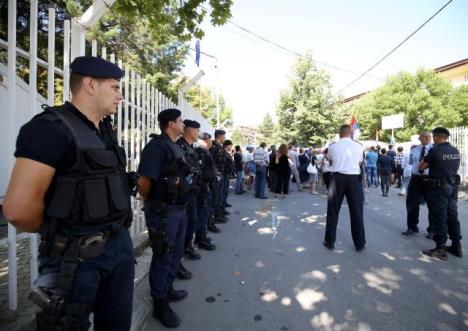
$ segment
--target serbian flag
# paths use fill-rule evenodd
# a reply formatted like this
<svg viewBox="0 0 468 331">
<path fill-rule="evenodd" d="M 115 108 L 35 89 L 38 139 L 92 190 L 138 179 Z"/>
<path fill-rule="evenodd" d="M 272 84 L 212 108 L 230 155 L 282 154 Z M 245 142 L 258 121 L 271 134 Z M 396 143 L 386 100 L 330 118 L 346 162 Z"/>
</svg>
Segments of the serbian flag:
<svg viewBox="0 0 468 331">
<path fill-rule="evenodd" d="M 355 119 L 354 115 L 353 115 L 351 120 L 351 124 L 350 124 L 352 131 L 352 139 L 357 140 L 360 135 L 360 128 L 356 120 Z"/>
</svg>

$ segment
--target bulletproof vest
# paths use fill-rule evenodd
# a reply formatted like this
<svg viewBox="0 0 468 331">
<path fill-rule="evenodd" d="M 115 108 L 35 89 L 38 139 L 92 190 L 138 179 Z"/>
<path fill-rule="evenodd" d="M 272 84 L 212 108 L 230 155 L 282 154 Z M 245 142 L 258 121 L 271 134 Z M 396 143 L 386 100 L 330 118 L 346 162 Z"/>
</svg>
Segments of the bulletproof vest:
<svg viewBox="0 0 468 331">
<path fill-rule="evenodd" d="M 174 143 L 164 134 L 159 135 L 155 134 L 151 134 L 150 137 L 167 146 L 171 151 L 173 155 L 171 162 L 165 162 L 161 170 L 160 177 L 156 182 L 155 189 L 162 193 L 166 198 L 164 202 L 172 204 L 176 203 L 179 200 L 191 189 L 187 182 L 187 178 L 190 174 L 190 168 L 184 154 L 184 152 L 178 145 Z"/>
<path fill-rule="evenodd" d="M 57 221 L 59 226 L 64 225 L 92 225 L 118 223 L 127 221 L 131 214 L 130 199 L 126 174 L 126 158 L 124 150 L 116 143 L 108 149 L 97 134 L 81 119 L 63 106 L 49 107 L 44 114 L 44 118 L 53 120 L 60 119 L 71 134 L 75 147 L 75 164 L 70 168 L 56 173 L 55 179 L 55 185 L 51 186 L 50 199 L 46 204 L 46 217 Z"/>
<path fill-rule="evenodd" d="M 231 155 L 229 155 L 226 151 L 225 154 L 226 163 L 225 168 L 225 173 L 226 173 L 230 174 L 234 169 L 234 161 Z"/>
<path fill-rule="evenodd" d="M 216 172 L 219 174 L 223 174 L 225 172 L 226 164 L 226 158 L 225 153 L 226 153 L 222 145 L 218 144 L 217 143 L 213 141 L 213 145 L 211 149 L 212 157 Z"/>
<path fill-rule="evenodd" d="M 214 181 L 216 177 L 215 169 L 214 168 L 213 163 L 210 152 L 198 146 L 195 150 L 199 157 L 199 162 L 201 170 L 200 178 L 203 183 L 210 183 Z"/>
<path fill-rule="evenodd" d="M 186 161 L 189 168 L 190 173 L 186 177 L 186 185 L 189 190 L 197 189 L 198 181 L 201 171 L 198 154 L 194 152 L 196 151 L 182 138 L 180 138 L 177 143 L 180 146 L 184 153 L 184 157 Z"/>
</svg>

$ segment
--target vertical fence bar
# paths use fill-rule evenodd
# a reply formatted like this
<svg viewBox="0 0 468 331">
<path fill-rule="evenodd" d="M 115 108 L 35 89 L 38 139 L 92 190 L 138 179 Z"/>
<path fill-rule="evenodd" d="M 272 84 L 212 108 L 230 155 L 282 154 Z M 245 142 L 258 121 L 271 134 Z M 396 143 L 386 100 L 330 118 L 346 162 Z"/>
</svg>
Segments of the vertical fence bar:
<svg viewBox="0 0 468 331">
<path fill-rule="evenodd" d="M 30 55 L 29 62 L 29 88 L 30 114 L 32 118 L 36 113 L 36 105 L 37 83 L 37 37 L 38 15 L 38 0 L 31 0 L 30 5 L 30 47 L 29 51 Z"/>
<path fill-rule="evenodd" d="M 107 51 L 106 47 L 102 47 L 101 50 L 101 57 L 104 59 L 108 58 L 107 57 Z"/>
<path fill-rule="evenodd" d="M 110 62 L 115 63 L 115 54 L 113 53 L 111 54 L 110 55 Z"/>
<path fill-rule="evenodd" d="M 135 171 L 135 134 L 134 136 L 135 119 L 135 75 L 134 71 L 132 71 L 131 76 L 131 118 L 130 129 L 131 129 L 130 133 L 131 137 L 130 141 L 131 143 L 130 148 L 131 170 L 131 171 Z"/>
<path fill-rule="evenodd" d="M 123 100 L 119 103 L 117 111 L 117 137 L 119 145 L 122 146 L 122 102 L 124 102 Z M 122 78 L 119 83 L 120 85 L 120 92 L 122 95 L 123 97 L 123 93 L 122 86 L 123 88 L 123 83 Z M 122 63 L 122 60 L 119 60 L 118 63 L 119 69 L 120 67 L 123 71 Z"/>
<path fill-rule="evenodd" d="M 8 73 L 8 109 L 11 109 L 8 113 L 8 130 L 9 156 L 13 155 L 14 151 L 14 139 L 16 131 L 16 119 L 15 115 L 16 111 L 16 31 L 16 21 L 17 5 L 16 0 L 9 0 L 8 3 Z M 8 277 L 9 281 L 8 285 L 9 297 L 9 310 L 16 310 L 17 306 L 17 263 L 16 259 L 17 255 L 16 242 L 16 228 L 9 224 L 8 225 Z M 10 156 L 10 172 L 13 167 L 13 160 Z"/>
<path fill-rule="evenodd" d="M 55 88 L 54 84 L 55 58 L 55 8 L 49 8 L 48 17 L 48 81 L 47 85 L 48 89 L 47 98 L 48 103 L 51 107 L 54 103 L 54 92 Z"/>
<path fill-rule="evenodd" d="M 70 54 L 70 21 L 65 19 L 64 24 L 64 38 L 63 61 L 63 102 L 68 101 L 69 101 L 70 94 L 69 87 L 69 78 L 70 72 L 69 74 Z"/>
<path fill-rule="evenodd" d="M 147 99 L 146 86 L 147 84 L 145 80 L 143 80 L 142 85 L 142 113 L 141 120 L 142 124 L 141 129 L 141 145 L 139 149 L 140 153 L 143 148 L 144 148 L 146 139 L 146 117 Z"/>
<path fill-rule="evenodd" d="M 125 84 L 124 105 L 124 148 L 126 155 L 127 159 L 129 158 L 128 141 L 128 135 L 129 115 L 128 117 L 130 95 L 129 91 L 130 75 L 129 68 L 127 65 L 125 68 Z"/>
<path fill-rule="evenodd" d="M 92 40 L 92 42 L 91 55 L 95 57 L 97 56 L 97 40 Z"/>
</svg>

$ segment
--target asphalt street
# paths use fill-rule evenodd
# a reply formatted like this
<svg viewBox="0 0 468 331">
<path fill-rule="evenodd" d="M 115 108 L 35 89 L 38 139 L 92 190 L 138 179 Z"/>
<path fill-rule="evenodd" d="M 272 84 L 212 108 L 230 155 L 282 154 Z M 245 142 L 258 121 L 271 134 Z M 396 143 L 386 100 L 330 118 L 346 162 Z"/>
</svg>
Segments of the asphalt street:
<svg viewBox="0 0 468 331">
<path fill-rule="evenodd" d="M 171 305 L 183 320 L 178 330 L 274 330 L 281 331 L 304 330 L 468 330 L 468 258 L 461 259 L 451 256 L 447 262 L 432 260 L 422 254 L 421 250 L 434 247 L 434 243 L 425 237 L 425 232 L 407 239 L 399 234 L 405 229 L 406 217 L 404 198 L 397 195 L 396 189 L 392 189 L 388 198 L 381 197 L 379 190 L 373 189 L 366 194 L 365 217 L 367 248 L 362 252 L 356 252 L 351 239 L 348 209 L 345 203 L 341 211 L 335 251 L 328 251 L 322 244 L 324 234 L 326 210 L 326 195 L 293 192 L 283 200 L 276 199 L 258 200 L 250 192 L 241 196 L 230 194 L 229 200 L 232 204 L 230 222 L 220 226 L 222 233 L 210 235 L 218 248 L 212 252 L 201 251 L 202 259 L 198 261 L 185 261 L 185 266 L 195 274 L 191 280 L 176 281 L 175 288 L 189 290 L 189 295 L 185 300 Z M 136 304 L 146 305 L 138 330 L 159 330 L 164 328 L 151 314 L 147 275 L 136 290 Z M 468 202 L 459 202 L 459 211 L 463 235 L 468 238 L 468 224 L 464 223 L 468 215 Z M 427 209 L 423 206 L 421 213 L 420 229 L 425 230 L 427 223 Z M 468 255 L 468 242 L 463 240 L 463 249 Z M 150 250 L 142 258 L 149 262 Z"/>
</svg>

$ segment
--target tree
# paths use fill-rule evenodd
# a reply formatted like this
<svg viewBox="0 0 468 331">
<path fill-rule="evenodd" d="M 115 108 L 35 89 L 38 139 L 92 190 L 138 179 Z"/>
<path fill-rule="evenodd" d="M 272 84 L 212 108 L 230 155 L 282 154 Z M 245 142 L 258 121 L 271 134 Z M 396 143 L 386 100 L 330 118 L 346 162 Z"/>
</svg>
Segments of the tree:
<svg viewBox="0 0 468 331">
<path fill-rule="evenodd" d="M 258 126 L 257 133 L 258 133 L 256 139 L 257 141 L 261 141 L 267 143 L 267 145 L 272 145 L 275 141 L 275 125 L 271 116 L 270 113 L 266 113 L 263 119 L 261 124 Z"/>
<path fill-rule="evenodd" d="M 396 136 L 398 140 L 403 141 L 409 140 L 411 136 L 419 133 L 424 130 L 431 130 L 437 126 L 453 127 L 463 123 L 462 115 L 468 103 L 467 93 L 464 89 L 454 91 L 451 84 L 436 74 L 433 70 L 419 69 L 415 74 L 401 72 L 389 78 L 385 85 L 365 96 L 354 105 L 352 109 L 356 118 L 360 125 L 363 138 L 373 139 L 381 126 L 381 117 L 402 113 L 404 117 L 404 128 L 396 129 Z M 390 140 L 391 131 L 379 131 L 379 139 Z"/>
<path fill-rule="evenodd" d="M 193 107 L 200 111 L 204 117 L 209 120 L 212 126 L 216 126 L 217 122 L 216 109 L 216 99 L 214 93 L 208 88 L 196 84 L 196 85 L 189 90 L 185 95 L 185 97 Z M 233 116 L 232 112 L 232 108 L 227 105 L 224 98 L 220 93 L 219 98 L 220 120 L 220 124 L 228 120 L 232 120 Z"/>
<path fill-rule="evenodd" d="M 187 42 L 194 38 L 202 39 L 204 33 L 200 26 L 209 15 L 212 26 L 223 25 L 231 15 L 230 11 L 232 4 L 232 0 L 210 0 L 205 7 L 205 0 L 176 1 L 172 0 L 118 0 L 96 25 L 87 31 L 88 40 L 97 39 L 99 45 L 107 47 L 107 54 L 115 54 L 117 59 L 121 59 L 133 69 L 143 74 L 144 78 L 153 84 L 162 92 L 169 96 L 175 101 L 178 93 L 171 83 L 182 67 L 188 51 Z M 38 54 L 40 58 L 47 59 L 47 36 L 48 10 L 51 6 L 56 9 L 56 63 L 62 63 L 63 27 L 64 20 L 79 16 L 92 4 L 94 0 L 41 0 L 38 9 Z M 29 46 L 29 26 L 30 20 L 29 1 L 18 1 L 17 14 L 17 34 L 18 46 L 27 50 Z M 0 1 L 0 38 L 7 40 L 7 1 Z M 28 70 L 20 70 L 27 67 L 27 61 L 18 60 L 19 76 L 27 80 Z M 38 89 L 44 95 L 43 83 L 46 72 L 38 72 Z M 5 63 L 6 53 L 0 52 L 0 59 Z"/>
<path fill-rule="evenodd" d="M 246 139 L 239 128 L 235 127 L 232 132 L 231 136 L 231 140 L 235 146 L 236 145 L 245 146 L 246 144 Z"/>
<path fill-rule="evenodd" d="M 452 109 L 458 114 L 460 115 L 461 119 L 459 125 L 464 126 L 468 126 L 468 86 L 464 85 L 453 90 L 449 98 L 449 103 L 448 107 Z"/>
<path fill-rule="evenodd" d="M 323 70 L 317 68 L 313 60 L 311 53 L 307 52 L 304 56 L 298 58 L 293 66 L 289 86 L 289 88 L 281 92 L 280 99 L 277 107 L 277 111 L 279 132 L 279 138 L 284 142 L 288 142 L 304 146 L 309 145 L 322 145 L 336 132 L 338 124 L 343 121 L 344 115 L 336 102 L 336 98 L 332 93 L 329 74 Z"/>
</svg>

